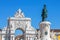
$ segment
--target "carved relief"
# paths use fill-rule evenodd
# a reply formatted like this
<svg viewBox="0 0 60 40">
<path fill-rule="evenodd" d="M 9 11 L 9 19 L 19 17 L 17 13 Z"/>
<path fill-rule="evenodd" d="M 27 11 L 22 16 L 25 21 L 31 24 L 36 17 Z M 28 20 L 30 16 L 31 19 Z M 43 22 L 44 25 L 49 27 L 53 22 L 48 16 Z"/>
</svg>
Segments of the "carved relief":
<svg viewBox="0 0 60 40">
<path fill-rule="evenodd" d="M 25 28 L 26 23 L 23 21 L 15 21 L 15 24 L 16 28 L 21 28 L 23 31 Z"/>
</svg>

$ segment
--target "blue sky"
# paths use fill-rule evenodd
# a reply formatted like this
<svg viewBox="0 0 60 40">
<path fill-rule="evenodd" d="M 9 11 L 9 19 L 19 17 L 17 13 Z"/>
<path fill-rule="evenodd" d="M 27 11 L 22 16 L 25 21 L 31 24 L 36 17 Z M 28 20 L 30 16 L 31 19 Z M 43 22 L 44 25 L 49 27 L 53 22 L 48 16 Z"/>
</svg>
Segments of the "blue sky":
<svg viewBox="0 0 60 40">
<path fill-rule="evenodd" d="M 39 28 L 39 23 L 41 20 L 41 12 L 42 14 L 43 5 L 46 4 L 48 12 L 48 16 L 47 21 L 48 19 L 51 23 L 51 28 L 54 29 L 60 29 L 60 0 L 0 0 L 0 27 L 1 29 L 6 26 L 7 26 L 7 18 L 9 17 L 13 17 L 15 13 L 19 8 L 22 9 L 23 13 L 24 12 L 25 17 L 28 17 L 32 19 L 31 22 L 32 22 L 32 26 L 37 29 Z"/>
</svg>

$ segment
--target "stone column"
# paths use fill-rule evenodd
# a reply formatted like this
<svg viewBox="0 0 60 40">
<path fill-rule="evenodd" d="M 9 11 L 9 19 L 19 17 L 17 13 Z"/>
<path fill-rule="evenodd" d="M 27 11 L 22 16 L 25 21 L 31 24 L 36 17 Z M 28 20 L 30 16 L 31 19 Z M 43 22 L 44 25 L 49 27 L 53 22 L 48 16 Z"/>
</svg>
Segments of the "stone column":
<svg viewBox="0 0 60 40">
<path fill-rule="evenodd" d="M 50 25 L 51 23 L 47 21 L 42 21 L 40 24 L 40 28 L 41 36 L 41 40 L 51 40 L 50 37 Z"/>
<path fill-rule="evenodd" d="M 2 40 L 5 40 L 5 35 L 2 35 Z"/>
<path fill-rule="evenodd" d="M 11 35 L 11 39 L 9 40 L 15 40 L 15 36 L 13 35 Z"/>
</svg>

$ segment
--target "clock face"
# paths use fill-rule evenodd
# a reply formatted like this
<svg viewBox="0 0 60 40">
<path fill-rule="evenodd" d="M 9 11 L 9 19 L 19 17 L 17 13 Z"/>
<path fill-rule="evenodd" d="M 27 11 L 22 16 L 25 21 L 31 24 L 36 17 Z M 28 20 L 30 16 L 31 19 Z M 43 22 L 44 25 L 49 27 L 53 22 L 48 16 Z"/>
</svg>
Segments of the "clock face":
<svg viewBox="0 0 60 40">
<path fill-rule="evenodd" d="M 49 33 L 46 31 L 45 34 L 46 35 Z"/>
</svg>

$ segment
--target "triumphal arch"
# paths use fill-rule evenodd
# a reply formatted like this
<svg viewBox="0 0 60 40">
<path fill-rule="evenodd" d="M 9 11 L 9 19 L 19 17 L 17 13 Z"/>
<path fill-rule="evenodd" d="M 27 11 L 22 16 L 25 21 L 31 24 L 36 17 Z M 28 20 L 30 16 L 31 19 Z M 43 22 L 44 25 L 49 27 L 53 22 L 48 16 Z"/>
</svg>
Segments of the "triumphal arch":
<svg viewBox="0 0 60 40">
<path fill-rule="evenodd" d="M 3 33 L 2 38 L 2 40 L 6 40 L 4 39 L 9 40 L 20 40 L 18 39 L 25 40 L 34 40 L 36 37 L 36 30 L 32 27 L 31 22 L 31 18 L 29 18 L 25 17 L 21 9 L 17 10 L 17 11 L 14 16 L 15 17 L 9 17 L 8 20 L 8 25 L 6 26 L 9 26 L 3 29 L 4 32 L 1 33 Z M 14 33 L 15 35 L 15 30 L 16 30 L 19 29 L 23 31 L 23 36 L 25 37 L 19 38 L 20 37 L 16 38 L 15 37 Z M 5 30 L 6 30 L 6 31 L 5 32 Z"/>
</svg>

